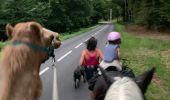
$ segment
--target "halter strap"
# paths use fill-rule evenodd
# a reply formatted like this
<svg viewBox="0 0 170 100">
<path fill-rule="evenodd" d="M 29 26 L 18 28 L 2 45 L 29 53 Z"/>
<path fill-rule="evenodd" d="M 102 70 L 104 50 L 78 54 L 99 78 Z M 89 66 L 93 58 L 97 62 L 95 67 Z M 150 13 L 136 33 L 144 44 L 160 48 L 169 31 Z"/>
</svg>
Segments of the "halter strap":
<svg viewBox="0 0 170 100">
<path fill-rule="evenodd" d="M 15 41 L 9 44 L 12 44 L 10 45 L 17 46 L 23 44 L 24 44 L 31 48 L 35 50 L 41 51 L 47 53 L 49 53 L 49 48 L 41 46 L 31 43 L 27 42 Z"/>
</svg>

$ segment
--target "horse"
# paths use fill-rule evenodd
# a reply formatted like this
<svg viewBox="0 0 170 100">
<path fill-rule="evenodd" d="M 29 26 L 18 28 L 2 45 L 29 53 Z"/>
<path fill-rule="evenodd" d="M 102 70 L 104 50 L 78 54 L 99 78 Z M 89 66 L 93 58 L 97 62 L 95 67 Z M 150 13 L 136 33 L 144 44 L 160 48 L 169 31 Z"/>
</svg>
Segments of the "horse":
<svg viewBox="0 0 170 100">
<path fill-rule="evenodd" d="M 95 99 L 96 100 L 145 100 L 145 95 L 144 95 L 152 79 L 153 75 L 155 71 L 155 69 L 154 67 L 146 71 L 142 74 L 137 77 L 133 78 L 134 77 L 129 77 L 118 71 L 107 71 L 100 67 L 99 67 L 101 72 L 101 76 L 99 76 L 95 84 L 93 91 Z"/>
<path fill-rule="evenodd" d="M 43 29 L 43 26 L 36 22 L 30 21 L 32 22 L 22 22 L 15 25 L 14 27 L 9 24 L 7 24 L 6 29 L 6 33 L 9 38 L 9 41 L 6 46 L 4 46 L 1 52 L 0 67 L 0 100 L 36 100 L 40 97 L 42 90 L 42 85 L 41 80 L 39 75 L 40 67 L 41 63 L 49 58 L 49 49 L 48 49 L 51 45 L 54 38 L 54 35 L 48 31 Z M 60 44 L 58 40 L 56 44 L 58 48 Z"/>
</svg>

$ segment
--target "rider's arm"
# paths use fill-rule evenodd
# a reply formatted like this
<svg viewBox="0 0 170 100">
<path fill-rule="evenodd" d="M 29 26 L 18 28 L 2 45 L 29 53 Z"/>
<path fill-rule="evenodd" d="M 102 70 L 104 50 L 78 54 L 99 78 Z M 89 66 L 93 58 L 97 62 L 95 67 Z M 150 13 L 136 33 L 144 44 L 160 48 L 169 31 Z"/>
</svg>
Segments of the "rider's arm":
<svg viewBox="0 0 170 100">
<path fill-rule="evenodd" d="M 81 55 L 80 62 L 79 61 L 80 66 L 82 66 L 85 58 L 84 55 L 85 55 L 85 51 L 83 51 Z"/>
<path fill-rule="evenodd" d="M 120 54 L 120 48 L 117 48 L 118 60 L 120 60 L 121 59 Z"/>
</svg>

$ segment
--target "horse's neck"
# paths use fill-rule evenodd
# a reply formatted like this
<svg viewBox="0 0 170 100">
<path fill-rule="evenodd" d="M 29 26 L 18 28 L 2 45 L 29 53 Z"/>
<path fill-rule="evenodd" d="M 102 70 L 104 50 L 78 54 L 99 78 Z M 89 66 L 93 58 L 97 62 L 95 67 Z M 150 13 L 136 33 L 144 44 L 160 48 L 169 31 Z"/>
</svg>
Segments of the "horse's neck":
<svg viewBox="0 0 170 100">
<path fill-rule="evenodd" d="M 30 70 L 35 68 L 37 68 L 35 67 L 40 65 L 40 60 L 39 62 L 40 56 L 41 55 L 37 52 L 36 52 L 27 46 L 25 45 L 21 46 L 19 46 L 15 48 L 16 47 L 9 46 L 4 49 L 3 54 L 2 64 L 5 66 L 9 66 L 5 69 L 8 70 L 10 70 L 14 72 L 15 74 L 15 71 L 22 70 L 27 70 L 25 69 Z"/>
<path fill-rule="evenodd" d="M 106 97 L 105 95 L 105 100 L 143 100 L 143 97 L 141 92 L 139 88 L 135 82 L 131 79 L 127 77 L 122 77 L 124 78 L 119 79 L 112 84 L 107 92 Z"/>
<path fill-rule="evenodd" d="M 2 64 L 0 67 L 1 73 L 0 92 L 0 100 L 20 100 L 19 98 L 23 99 L 23 96 L 29 95 L 28 93 L 24 93 L 24 90 L 28 90 L 35 87 L 35 86 L 31 85 L 33 84 L 32 81 L 36 80 L 37 77 L 39 77 L 38 75 L 40 64 L 38 60 L 38 58 L 34 52 L 33 54 L 28 50 L 30 49 L 25 48 L 24 50 L 22 49 L 16 50 L 10 47 L 8 49 L 6 48 L 3 53 Z M 36 59 L 37 57 L 37 61 Z M 33 55 L 35 56 L 32 56 Z M 21 94 L 23 95 L 20 95 Z"/>
</svg>

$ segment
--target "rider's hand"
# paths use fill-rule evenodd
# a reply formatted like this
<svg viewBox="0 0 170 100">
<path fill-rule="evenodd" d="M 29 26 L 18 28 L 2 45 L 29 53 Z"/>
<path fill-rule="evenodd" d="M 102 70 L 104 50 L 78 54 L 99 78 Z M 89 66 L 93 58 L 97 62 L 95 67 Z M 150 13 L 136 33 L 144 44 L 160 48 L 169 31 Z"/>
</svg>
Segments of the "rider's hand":
<svg viewBox="0 0 170 100">
<path fill-rule="evenodd" d="M 84 66 L 80 66 L 80 70 L 84 71 L 85 70 Z"/>
</svg>

